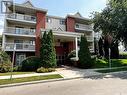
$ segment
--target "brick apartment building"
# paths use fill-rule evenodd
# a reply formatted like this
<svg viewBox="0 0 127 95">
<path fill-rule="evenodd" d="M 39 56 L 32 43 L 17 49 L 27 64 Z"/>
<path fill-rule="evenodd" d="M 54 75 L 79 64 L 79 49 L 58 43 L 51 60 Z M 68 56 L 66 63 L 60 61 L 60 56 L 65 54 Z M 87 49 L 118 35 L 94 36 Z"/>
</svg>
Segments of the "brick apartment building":
<svg viewBox="0 0 127 95">
<path fill-rule="evenodd" d="M 65 18 L 56 16 L 51 16 L 47 15 L 47 10 L 35 7 L 34 7 L 30 1 L 28 1 L 22 4 L 14 4 L 8 7 L 9 12 L 13 11 L 13 13 L 7 14 L 5 18 L 4 33 L 3 31 L 2 49 L 8 53 L 11 57 L 12 59 L 14 48 L 16 53 L 15 56 L 15 65 L 20 65 L 23 60 L 27 57 L 32 56 L 39 56 L 40 52 L 40 39 L 41 33 L 42 33 L 46 30 L 48 30 L 52 29 L 55 40 L 55 47 L 56 49 L 57 59 L 59 62 L 65 60 L 67 54 L 74 50 L 76 51 L 76 56 L 75 60 L 78 60 L 78 55 L 79 45 L 78 40 L 80 40 L 81 35 L 86 35 L 89 44 L 89 48 L 91 52 L 94 52 L 94 33 L 90 19 L 84 18 L 78 11 L 76 14 L 72 15 L 67 15 Z M 15 10 L 12 9 L 14 8 Z"/>
</svg>

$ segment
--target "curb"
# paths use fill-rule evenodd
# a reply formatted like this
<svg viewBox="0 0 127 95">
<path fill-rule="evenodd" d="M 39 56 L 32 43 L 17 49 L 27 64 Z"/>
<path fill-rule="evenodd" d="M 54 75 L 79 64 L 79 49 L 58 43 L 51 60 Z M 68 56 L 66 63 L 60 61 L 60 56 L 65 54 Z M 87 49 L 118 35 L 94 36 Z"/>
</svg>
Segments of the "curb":
<svg viewBox="0 0 127 95">
<path fill-rule="evenodd" d="M 29 82 L 17 83 L 12 84 L 0 85 L 0 88 L 11 87 L 19 86 L 26 85 L 34 84 L 43 83 L 51 82 L 62 81 L 71 80 L 75 79 L 86 78 L 93 77 L 102 76 L 102 74 L 98 75 L 94 75 L 82 77 L 69 78 L 65 78 L 51 79 L 47 80 L 33 81 Z"/>
<path fill-rule="evenodd" d="M 86 78 L 97 77 L 109 75 L 116 73 L 124 73 L 124 70 L 123 72 L 119 72 L 105 73 L 101 73 L 97 75 L 86 76 L 80 77 L 69 78 L 65 78 L 51 79 L 47 80 L 33 81 L 29 82 L 17 83 L 12 84 L 0 85 L 0 88 L 11 87 L 19 86 L 26 85 L 34 84 L 43 83 L 51 82 L 62 81 L 70 80 L 77 79 Z"/>
</svg>

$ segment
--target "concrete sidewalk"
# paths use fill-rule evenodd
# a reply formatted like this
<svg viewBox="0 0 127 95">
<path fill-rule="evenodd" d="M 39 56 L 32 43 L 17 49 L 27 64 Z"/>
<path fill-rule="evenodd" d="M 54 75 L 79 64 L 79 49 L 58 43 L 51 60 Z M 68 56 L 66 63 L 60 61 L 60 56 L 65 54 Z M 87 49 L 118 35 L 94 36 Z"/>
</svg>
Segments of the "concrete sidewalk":
<svg viewBox="0 0 127 95">
<path fill-rule="evenodd" d="M 26 74 L 14 75 L 12 75 L 12 78 L 21 78 L 26 77 L 39 76 L 51 75 L 56 74 L 60 74 L 56 72 L 51 72 L 49 73 L 38 73 Z M 9 76 L 0 76 L 0 79 L 9 79 L 11 77 Z"/>
<path fill-rule="evenodd" d="M 72 67 L 64 66 L 61 68 L 57 68 L 55 72 L 45 73 L 39 73 L 25 74 L 17 75 L 13 75 L 12 78 L 18 78 L 27 77 L 38 76 L 51 75 L 56 74 L 60 74 L 64 79 L 75 78 L 80 78 L 84 77 L 82 78 L 86 77 L 98 75 L 103 75 L 100 73 L 96 72 L 92 69 L 80 69 Z M 11 77 L 9 76 L 0 76 L 0 79 L 8 79 Z"/>
<path fill-rule="evenodd" d="M 102 73 L 95 72 L 95 69 L 81 69 L 73 67 L 64 66 L 63 68 L 59 68 L 58 67 L 57 72 L 65 78 L 75 78 L 82 77 L 82 78 L 91 76 L 102 75 Z"/>
</svg>

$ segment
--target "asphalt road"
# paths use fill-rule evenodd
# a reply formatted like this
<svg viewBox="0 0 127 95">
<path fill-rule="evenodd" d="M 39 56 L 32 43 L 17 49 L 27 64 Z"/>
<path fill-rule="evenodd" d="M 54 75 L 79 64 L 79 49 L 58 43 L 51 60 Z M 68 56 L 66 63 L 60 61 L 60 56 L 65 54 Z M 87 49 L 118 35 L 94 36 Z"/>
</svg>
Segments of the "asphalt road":
<svg viewBox="0 0 127 95">
<path fill-rule="evenodd" d="M 89 79 L 80 78 L 82 79 L 77 79 L 62 81 L 53 82 L 45 83 L 34 84 L 28 85 L 18 86 L 14 87 L 0 88 L 0 95 L 127 95 L 127 80 L 126 78 L 114 77 L 110 77 L 110 79 L 109 76 L 106 78 L 98 78 L 94 77 Z"/>
</svg>

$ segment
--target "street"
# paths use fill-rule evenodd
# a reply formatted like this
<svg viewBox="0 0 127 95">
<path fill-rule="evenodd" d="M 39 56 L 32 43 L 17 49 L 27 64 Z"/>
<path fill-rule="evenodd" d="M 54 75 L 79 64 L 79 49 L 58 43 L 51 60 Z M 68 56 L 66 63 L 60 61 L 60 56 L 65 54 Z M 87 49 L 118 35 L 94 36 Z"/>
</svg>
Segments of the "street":
<svg viewBox="0 0 127 95">
<path fill-rule="evenodd" d="M 108 78 L 91 78 L 85 79 L 85 78 L 69 80 L 61 81 L 51 82 L 47 83 L 43 83 L 27 85 L 18 86 L 14 87 L 0 88 L 0 95 L 127 95 L 127 82 L 126 78 L 122 78 L 116 77 L 115 78 L 111 77 L 106 77 Z"/>
</svg>

